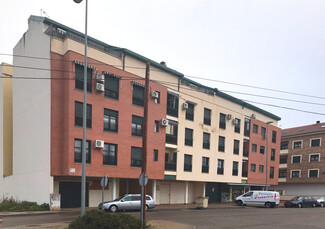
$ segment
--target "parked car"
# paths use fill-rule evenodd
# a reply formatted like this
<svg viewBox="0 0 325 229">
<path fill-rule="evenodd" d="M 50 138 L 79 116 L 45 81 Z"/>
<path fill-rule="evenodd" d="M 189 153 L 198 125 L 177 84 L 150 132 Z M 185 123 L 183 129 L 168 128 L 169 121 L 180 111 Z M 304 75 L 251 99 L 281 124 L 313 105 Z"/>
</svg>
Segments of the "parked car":
<svg viewBox="0 0 325 229">
<path fill-rule="evenodd" d="M 325 205 L 325 196 L 323 196 L 317 199 L 317 200 L 320 204 L 321 207 L 324 207 Z"/>
<path fill-rule="evenodd" d="M 314 207 L 321 206 L 321 205 L 317 200 L 312 197 L 308 196 L 297 196 L 292 199 L 284 203 L 285 207 L 299 207 L 297 208 L 306 207 Z"/>
<path fill-rule="evenodd" d="M 246 193 L 245 193 L 242 195 L 237 197 L 235 201 L 236 204 L 239 205 L 251 205 L 264 206 L 267 208 L 275 207 L 275 206 L 279 205 L 280 201 L 280 196 L 279 192 L 269 191 L 250 191 Z"/>
<path fill-rule="evenodd" d="M 128 194 L 116 199 L 112 201 L 109 201 L 102 203 L 101 202 L 98 206 L 99 209 L 102 209 L 106 211 L 114 212 L 121 211 L 136 210 L 140 210 L 141 208 L 141 195 L 139 194 Z M 148 195 L 146 195 L 146 210 L 151 209 L 155 207 L 155 203 L 152 197 Z"/>
</svg>

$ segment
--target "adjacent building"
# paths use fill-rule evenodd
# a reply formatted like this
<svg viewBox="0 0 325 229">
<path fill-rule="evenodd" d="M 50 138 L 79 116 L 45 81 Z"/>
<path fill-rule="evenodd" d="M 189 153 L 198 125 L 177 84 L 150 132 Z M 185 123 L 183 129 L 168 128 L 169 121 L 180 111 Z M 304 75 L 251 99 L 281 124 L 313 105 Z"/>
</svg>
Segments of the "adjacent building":
<svg viewBox="0 0 325 229">
<path fill-rule="evenodd" d="M 86 202 L 87 206 L 97 206 L 101 199 L 100 179 L 104 176 L 109 177 L 109 184 L 105 191 L 105 199 L 110 200 L 127 193 L 140 193 L 140 187 L 138 183 L 142 162 L 142 149 L 145 64 L 150 61 L 150 69 L 149 128 L 147 159 L 147 174 L 149 178 L 147 193 L 153 196 L 157 204 L 192 203 L 199 196 L 209 196 L 209 202 L 232 201 L 233 197 L 249 189 L 264 189 L 268 177 L 268 185 L 277 185 L 281 133 L 276 123 L 281 119 L 275 115 L 222 92 L 215 88 L 207 87 L 187 78 L 181 73 L 167 67 L 164 62 L 158 63 L 143 56 L 124 48 L 115 47 L 89 37 L 88 41 L 87 92 L 87 173 Z M 13 166 L 12 173 L 7 177 L 0 177 L 0 195 L 5 196 L 12 196 L 16 199 L 50 203 L 52 207 L 80 207 L 81 151 L 82 123 L 84 51 L 83 34 L 48 18 L 30 16 L 28 30 L 14 48 L 13 66 L 22 66 L 13 68 L 13 76 L 20 78 L 13 81 Z"/>
<path fill-rule="evenodd" d="M 287 196 L 306 195 L 320 196 L 325 194 L 325 140 L 325 124 L 318 121 L 314 124 L 305 126 L 301 126 L 282 130 L 282 134 L 279 167 L 279 179 L 278 177 L 279 184 L 275 189 L 282 191 L 283 195 Z"/>
</svg>

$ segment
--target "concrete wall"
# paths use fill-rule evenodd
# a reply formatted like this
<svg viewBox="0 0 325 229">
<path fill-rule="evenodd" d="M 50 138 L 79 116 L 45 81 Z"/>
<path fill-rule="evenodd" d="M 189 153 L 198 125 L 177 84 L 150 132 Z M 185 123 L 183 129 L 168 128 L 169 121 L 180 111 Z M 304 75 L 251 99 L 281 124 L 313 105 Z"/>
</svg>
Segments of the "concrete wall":
<svg viewBox="0 0 325 229">
<path fill-rule="evenodd" d="M 26 200 L 49 203 L 50 197 L 51 182 L 50 175 L 50 121 L 50 80 L 43 78 L 50 78 L 50 70 L 36 70 L 25 67 L 32 67 L 40 69 L 50 69 L 50 38 L 42 32 L 46 29 L 42 23 L 37 21 L 30 21 L 28 30 L 15 47 L 13 53 L 15 55 L 29 56 L 45 58 L 46 59 L 33 59 L 21 57 L 14 57 L 13 62 L 13 66 L 25 66 L 21 68 L 14 68 L 13 75 L 19 77 L 36 77 L 44 79 L 22 79 L 13 81 L 13 176 L 5 177 L 0 194 L 20 200 Z"/>
</svg>

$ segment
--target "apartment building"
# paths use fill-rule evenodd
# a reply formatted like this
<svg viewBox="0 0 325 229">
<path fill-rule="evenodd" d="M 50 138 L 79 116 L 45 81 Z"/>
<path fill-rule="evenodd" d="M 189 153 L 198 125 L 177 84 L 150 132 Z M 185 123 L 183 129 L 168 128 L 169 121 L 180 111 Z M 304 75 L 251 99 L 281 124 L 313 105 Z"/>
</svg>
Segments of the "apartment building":
<svg viewBox="0 0 325 229">
<path fill-rule="evenodd" d="M 236 98 L 188 79 L 181 73 L 167 67 L 165 63 L 159 63 L 126 49 L 115 47 L 89 37 L 88 41 L 87 120 L 87 164 L 86 168 L 87 182 L 86 201 L 88 206 L 96 207 L 101 200 L 100 180 L 102 176 L 109 176 L 109 184 L 105 191 L 105 199 L 110 200 L 127 193 L 140 193 L 140 187 L 138 183 L 142 162 L 142 142 L 145 64 L 150 60 L 151 68 L 150 74 L 149 127 L 147 163 L 149 182 L 146 190 L 155 200 L 157 204 L 192 203 L 199 196 L 209 196 L 211 202 L 231 201 L 233 196 L 250 188 L 264 188 L 266 171 L 248 171 L 253 166 L 265 166 L 267 153 L 254 152 L 252 145 L 263 148 L 268 141 L 269 151 L 269 184 L 277 184 L 278 161 L 281 135 L 277 124 L 279 117 Z M 48 18 L 31 16 L 28 21 L 30 27 L 14 48 L 13 66 L 26 66 L 13 69 L 13 76 L 24 78 L 13 82 L 13 172 L 11 176 L 0 178 L 1 185 L 0 194 L 24 200 L 50 203 L 52 207 L 80 207 L 80 199 L 82 118 L 84 49 L 83 34 Z M 259 132 L 253 131 L 256 125 Z M 276 132 L 274 141 L 272 132 Z"/>
<path fill-rule="evenodd" d="M 282 191 L 285 196 L 308 195 L 320 196 L 325 194 L 325 141 L 324 143 L 325 135 L 325 124 L 318 121 L 314 124 L 291 128 L 282 130 L 281 147 L 280 154 L 278 186 L 274 187 Z"/>
</svg>

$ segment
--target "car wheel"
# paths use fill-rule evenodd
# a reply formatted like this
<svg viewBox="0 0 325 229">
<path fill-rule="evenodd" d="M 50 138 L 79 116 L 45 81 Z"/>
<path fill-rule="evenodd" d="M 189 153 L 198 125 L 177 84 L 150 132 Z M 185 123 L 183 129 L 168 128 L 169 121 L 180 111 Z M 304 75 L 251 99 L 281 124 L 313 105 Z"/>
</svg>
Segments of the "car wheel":
<svg viewBox="0 0 325 229">
<path fill-rule="evenodd" d="M 271 208 L 272 206 L 273 205 L 269 202 L 266 202 L 265 205 L 266 208 Z"/>
<path fill-rule="evenodd" d="M 146 205 L 145 210 L 146 211 L 148 211 L 149 207 L 150 206 Z"/>
<path fill-rule="evenodd" d="M 321 207 L 324 207 L 324 203 L 322 201 L 320 204 Z"/>
<path fill-rule="evenodd" d="M 112 205 L 111 207 L 110 205 L 109 211 L 113 213 L 117 212 L 118 209 L 116 205 Z"/>
<path fill-rule="evenodd" d="M 299 203 L 297 206 L 299 207 L 297 208 L 302 208 L 302 204 Z"/>
<path fill-rule="evenodd" d="M 239 200 L 237 205 L 242 206 L 243 206 L 243 202 L 240 200 Z"/>
<path fill-rule="evenodd" d="M 314 202 L 312 205 L 313 208 L 317 206 L 316 205 Z"/>
</svg>

